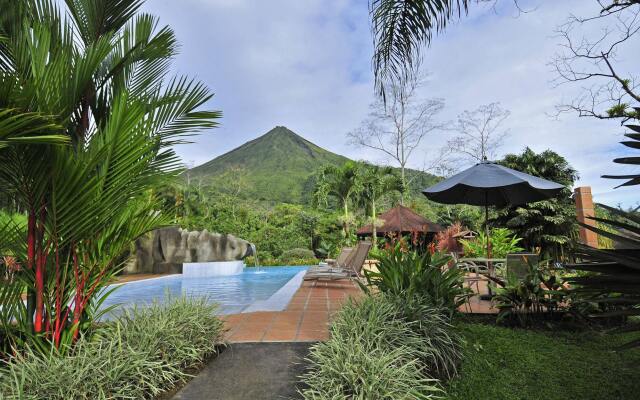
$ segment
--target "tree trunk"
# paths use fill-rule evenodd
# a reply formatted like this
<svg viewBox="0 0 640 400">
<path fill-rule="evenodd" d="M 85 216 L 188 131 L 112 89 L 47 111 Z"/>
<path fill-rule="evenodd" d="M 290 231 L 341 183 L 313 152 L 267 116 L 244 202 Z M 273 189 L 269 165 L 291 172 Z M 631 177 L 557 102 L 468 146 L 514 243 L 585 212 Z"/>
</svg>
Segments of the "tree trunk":
<svg viewBox="0 0 640 400">
<path fill-rule="evenodd" d="M 405 192 L 407 188 L 406 181 L 405 173 L 405 169 L 404 165 L 401 165 L 401 180 L 402 188 L 400 200 L 400 204 L 404 206 L 404 202 Z"/>
<path fill-rule="evenodd" d="M 44 226 L 46 214 L 45 208 L 43 203 L 40 210 L 39 217 L 36 228 L 36 246 L 37 248 L 35 252 L 36 256 L 35 263 L 35 318 L 34 331 L 38 333 L 43 331 L 44 315 L 44 282 L 46 262 L 44 238 Z"/>
<path fill-rule="evenodd" d="M 348 205 L 347 200 L 343 200 L 344 216 L 343 224 L 343 228 L 345 236 L 345 238 L 348 238 L 349 236 L 348 217 Z"/>
<path fill-rule="evenodd" d="M 376 209 L 375 198 L 373 198 L 371 203 L 372 231 L 372 240 L 374 247 L 376 244 L 377 240 L 376 213 Z"/>
<path fill-rule="evenodd" d="M 27 233 L 27 269 L 33 270 L 35 263 L 35 252 L 36 230 L 36 220 L 35 211 L 32 207 L 28 214 Z M 34 316 L 36 308 L 36 296 L 35 287 L 26 288 L 28 292 L 27 299 L 27 323 L 32 332 L 34 329 Z"/>
</svg>

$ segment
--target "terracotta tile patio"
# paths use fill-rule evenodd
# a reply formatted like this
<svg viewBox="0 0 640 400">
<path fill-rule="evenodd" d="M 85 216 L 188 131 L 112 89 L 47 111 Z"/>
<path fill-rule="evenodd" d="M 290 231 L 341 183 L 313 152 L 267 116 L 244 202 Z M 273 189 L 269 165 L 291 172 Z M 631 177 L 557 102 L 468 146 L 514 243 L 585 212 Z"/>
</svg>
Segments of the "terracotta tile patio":
<svg viewBox="0 0 640 400">
<path fill-rule="evenodd" d="M 257 312 L 228 315 L 224 317 L 227 330 L 227 340 L 232 343 L 247 342 L 300 342 L 326 340 L 328 336 L 328 324 L 332 316 L 350 296 L 356 298 L 363 294 L 355 283 L 349 280 L 336 280 L 332 281 L 305 281 L 295 294 L 284 311 L 276 312 Z"/>
<path fill-rule="evenodd" d="M 349 297 L 357 298 L 363 294 L 355 283 L 349 280 L 336 280 L 334 281 L 305 281 L 295 294 L 284 311 L 272 312 L 258 312 L 235 314 L 224 316 L 227 331 L 226 338 L 230 343 L 253 342 L 305 342 L 327 340 L 329 335 L 328 325 L 332 315 L 336 312 Z M 476 295 L 471 298 L 469 302 L 460 308 L 460 312 L 471 313 L 492 314 L 497 313 L 497 309 L 493 308 L 490 301 L 482 300 Z M 487 282 L 482 280 L 471 284 L 472 288 L 480 293 L 487 293 Z"/>
<path fill-rule="evenodd" d="M 494 307 L 491 301 L 481 299 L 479 294 L 488 294 L 489 292 L 486 279 L 475 280 L 473 274 L 468 274 L 465 280 L 465 286 L 470 287 L 476 294 L 469 299 L 469 302 L 459 307 L 459 311 L 464 313 L 487 314 L 498 314 L 498 309 Z"/>
</svg>

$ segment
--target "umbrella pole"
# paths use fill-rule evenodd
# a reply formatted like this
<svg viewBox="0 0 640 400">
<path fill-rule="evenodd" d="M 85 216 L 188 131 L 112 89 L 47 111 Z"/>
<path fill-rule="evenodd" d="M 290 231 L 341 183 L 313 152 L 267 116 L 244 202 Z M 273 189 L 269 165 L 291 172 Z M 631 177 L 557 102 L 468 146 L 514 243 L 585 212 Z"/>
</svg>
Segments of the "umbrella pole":
<svg viewBox="0 0 640 400">
<path fill-rule="evenodd" d="M 491 254 L 490 235 L 488 224 L 488 194 L 485 190 L 485 230 L 487 250 L 487 265 L 489 276 L 492 277 L 494 276 L 493 266 L 490 260 L 492 256 Z M 490 282 L 488 282 L 487 285 L 489 293 L 489 298 L 492 298 L 493 294 L 491 289 Z"/>
<path fill-rule="evenodd" d="M 490 238 L 489 237 L 488 216 L 488 205 L 485 201 L 485 232 L 486 238 L 487 254 L 487 258 L 491 258 Z"/>
</svg>

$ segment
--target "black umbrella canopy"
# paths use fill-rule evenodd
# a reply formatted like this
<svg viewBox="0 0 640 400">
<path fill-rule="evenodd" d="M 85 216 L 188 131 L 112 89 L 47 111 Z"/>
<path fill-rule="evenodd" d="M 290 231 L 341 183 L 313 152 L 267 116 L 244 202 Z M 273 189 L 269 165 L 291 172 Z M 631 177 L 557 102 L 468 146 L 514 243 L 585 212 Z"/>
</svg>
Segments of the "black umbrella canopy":
<svg viewBox="0 0 640 400">
<path fill-rule="evenodd" d="M 482 162 L 424 190 L 423 194 L 428 198 L 439 203 L 450 204 L 465 204 L 481 206 L 494 206 L 503 207 L 509 205 L 518 205 L 550 198 L 558 194 L 564 187 L 563 185 L 527 174 L 490 162 Z"/>
</svg>

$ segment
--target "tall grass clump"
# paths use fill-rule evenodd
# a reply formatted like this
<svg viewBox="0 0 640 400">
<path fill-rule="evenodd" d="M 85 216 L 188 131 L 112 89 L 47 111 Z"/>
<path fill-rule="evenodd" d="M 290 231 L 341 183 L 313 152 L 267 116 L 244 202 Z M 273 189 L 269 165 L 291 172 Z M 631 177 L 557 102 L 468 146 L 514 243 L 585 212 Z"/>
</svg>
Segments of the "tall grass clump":
<svg viewBox="0 0 640 400">
<path fill-rule="evenodd" d="M 223 323 L 215 316 L 216 306 L 207 303 L 206 299 L 178 298 L 168 300 L 166 305 L 155 303 L 147 307 L 137 307 L 126 311 L 114 321 L 98 328 L 92 337 L 81 337 L 73 349 L 63 354 L 52 348 L 48 355 L 29 347 L 9 360 L 0 371 L 0 391 L 7 399 L 137 399 L 152 398 L 169 389 L 189 377 L 189 369 L 196 367 L 208 356 L 216 353 L 217 347 L 222 343 Z"/>
<path fill-rule="evenodd" d="M 358 301 L 349 301 L 337 315 L 330 328 L 331 338 L 326 342 L 315 345 L 308 356 L 309 370 L 302 376 L 303 386 L 301 393 L 305 399 L 426 399 L 437 398 L 442 392 L 439 381 L 435 376 L 437 360 L 445 358 L 440 352 L 451 352 L 442 348 L 454 345 L 452 341 L 441 343 L 439 334 L 430 338 L 425 335 L 430 331 L 448 330 L 449 326 L 440 311 L 431 313 L 425 310 L 423 316 L 427 319 L 423 324 L 405 319 L 400 303 L 389 296 L 381 294 L 366 297 Z M 459 351 L 456 346 L 455 351 L 459 359 Z M 443 325 L 436 329 L 437 324 Z"/>
<path fill-rule="evenodd" d="M 446 380 L 453 378 L 457 373 L 457 369 L 462 359 L 462 337 L 453 330 L 447 311 L 441 308 L 433 307 L 428 300 L 418 296 L 406 297 L 387 295 L 387 301 L 393 303 L 400 318 L 407 322 L 413 331 L 417 333 L 422 339 L 423 352 L 422 361 L 430 377 Z"/>
<path fill-rule="evenodd" d="M 367 292 L 371 292 L 371 288 L 390 295 L 401 298 L 419 298 L 430 305 L 452 316 L 462 304 L 466 302 L 470 294 L 469 289 L 464 287 L 463 282 L 464 272 L 455 267 L 448 267 L 450 256 L 443 254 L 426 252 L 422 254 L 415 251 L 407 251 L 399 243 L 380 253 L 378 259 L 377 272 L 366 270 L 364 272 L 367 284 L 362 287 Z"/>
</svg>

